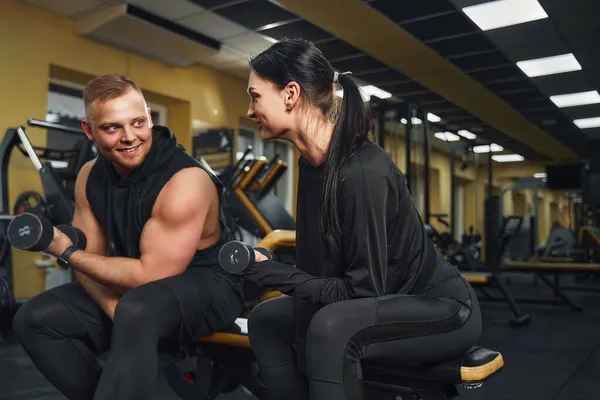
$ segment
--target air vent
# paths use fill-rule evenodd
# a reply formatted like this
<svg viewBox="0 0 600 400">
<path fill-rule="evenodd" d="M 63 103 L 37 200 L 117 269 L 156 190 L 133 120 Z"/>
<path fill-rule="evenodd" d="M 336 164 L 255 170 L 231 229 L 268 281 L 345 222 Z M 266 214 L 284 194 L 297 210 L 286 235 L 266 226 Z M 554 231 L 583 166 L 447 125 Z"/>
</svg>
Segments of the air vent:
<svg viewBox="0 0 600 400">
<path fill-rule="evenodd" d="M 75 31 L 79 35 L 109 44 L 127 51 L 134 52 L 163 62 L 169 65 L 180 67 L 202 62 L 218 53 L 221 46 L 220 42 L 192 30 L 186 28 L 134 6 L 125 4 L 118 4 L 84 16 L 75 21 Z"/>
</svg>

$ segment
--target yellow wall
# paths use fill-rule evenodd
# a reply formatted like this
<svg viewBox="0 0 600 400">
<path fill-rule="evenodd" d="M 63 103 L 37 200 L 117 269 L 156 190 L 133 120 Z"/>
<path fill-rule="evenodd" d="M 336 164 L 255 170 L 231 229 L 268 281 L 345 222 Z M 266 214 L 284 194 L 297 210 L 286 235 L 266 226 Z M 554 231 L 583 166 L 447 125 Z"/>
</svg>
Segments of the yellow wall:
<svg viewBox="0 0 600 400">
<path fill-rule="evenodd" d="M 0 0 L 0 47 L 2 51 L 0 59 L 0 86 L 2 93 L 0 100 L 0 129 L 4 132 L 6 128 L 24 125 L 29 117 L 44 119 L 46 114 L 48 85 L 49 78 L 59 78 L 84 83 L 90 77 L 110 72 L 123 73 L 137 82 L 151 100 L 163 102 L 168 108 L 168 123 L 184 146 L 190 151 L 192 119 L 202 121 L 210 126 L 229 127 L 237 130 L 240 117 L 246 115 L 248 101 L 245 93 L 246 81 L 205 67 L 172 68 L 158 62 L 80 37 L 73 33 L 73 22 L 68 19 L 13 0 Z M 15 296 L 19 298 L 28 298 L 44 290 L 44 271 L 36 268 L 32 261 L 39 256 L 13 250 L 13 269 Z M 14 157 L 10 164 L 9 187 L 11 208 L 18 194 L 26 190 L 41 190 L 39 176 L 28 159 L 19 155 Z M 28 132 L 34 145 L 45 145 L 45 132 L 29 128 Z"/>
</svg>

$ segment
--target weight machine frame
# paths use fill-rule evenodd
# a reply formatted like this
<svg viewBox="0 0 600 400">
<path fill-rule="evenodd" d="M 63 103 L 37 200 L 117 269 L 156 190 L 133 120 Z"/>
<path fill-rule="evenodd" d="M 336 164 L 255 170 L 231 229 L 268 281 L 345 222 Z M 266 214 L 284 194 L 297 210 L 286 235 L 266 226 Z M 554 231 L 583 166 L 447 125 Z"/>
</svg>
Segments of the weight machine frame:
<svg viewBox="0 0 600 400">
<path fill-rule="evenodd" d="M 530 242 L 530 253 L 532 257 L 534 257 L 539 246 L 538 223 L 539 199 L 538 197 L 539 189 L 543 187 L 544 183 L 542 179 L 534 178 L 521 178 L 516 181 L 514 185 L 504 188 L 501 195 L 503 197 L 508 192 L 516 190 L 533 189 L 532 212 L 534 214 L 529 216 L 529 226 L 530 230 L 529 234 Z"/>
<path fill-rule="evenodd" d="M 57 179 L 55 170 L 48 161 L 42 163 L 39 159 L 62 159 L 78 154 L 77 150 L 55 150 L 33 146 L 27 136 L 25 128 L 21 126 L 17 128 L 8 128 L 0 144 L 0 227 L 6 231 L 6 225 L 14 218 L 10 213 L 8 175 L 8 169 L 11 157 L 16 147 L 22 154 L 29 157 L 40 176 L 45 193 L 46 201 L 50 197 L 55 205 L 53 211 L 60 220 L 73 219 L 74 206 L 68 202 L 63 193 L 64 189 Z M 83 131 L 50 122 L 33 119 L 27 119 L 27 126 L 56 130 L 67 133 L 76 134 L 84 136 Z M 9 249 L 6 259 L 6 271 L 2 272 L 11 290 L 13 290 L 12 257 Z M 35 151 L 41 151 L 40 155 Z M 70 210 L 70 216 L 66 215 Z"/>
</svg>

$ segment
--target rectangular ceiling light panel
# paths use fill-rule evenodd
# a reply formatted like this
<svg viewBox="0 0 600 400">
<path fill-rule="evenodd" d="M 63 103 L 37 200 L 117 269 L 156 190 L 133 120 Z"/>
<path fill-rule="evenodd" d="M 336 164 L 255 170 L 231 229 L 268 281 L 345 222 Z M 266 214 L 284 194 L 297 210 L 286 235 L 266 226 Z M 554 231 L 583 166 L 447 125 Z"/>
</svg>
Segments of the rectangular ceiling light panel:
<svg viewBox="0 0 600 400">
<path fill-rule="evenodd" d="M 570 53 L 561 55 L 536 59 L 520 61 L 515 64 L 530 78 L 581 70 L 581 66 L 573 54 Z"/>
<path fill-rule="evenodd" d="M 490 151 L 490 146 L 491 148 L 491 152 L 499 152 L 504 150 L 502 146 L 501 146 L 494 143 L 490 145 L 492 146 L 486 145 L 474 146 L 473 148 L 473 152 L 478 153 L 489 153 Z"/>
<path fill-rule="evenodd" d="M 597 128 L 600 127 L 600 117 L 595 117 L 591 118 L 577 119 L 573 121 L 575 125 L 581 129 Z"/>
<path fill-rule="evenodd" d="M 433 135 L 438 139 L 439 139 L 443 141 L 452 142 L 461 140 L 460 139 L 460 137 L 450 132 L 438 132 Z"/>
<path fill-rule="evenodd" d="M 551 96 L 550 99 L 557 107 L 562 108 L 585 105 L 594 104 L 600 103 L 600 93 L 597 91 L 587 91 L 589 92 L 584 92 L 567 94 Z"/>
<path fill-rule="evenodd" d="M 476 139 L 477 137 L 476 135 L 471 132 L 467 130 L 459 130 L 458 133 L 461 136 L 467 139 L 472 140 Z"/>
<path fill-rule="evenodd" d="M 391 98 L 392 94 L 377 87 L 373 85 L 367 85 L 361 86 L 359 88 L 364 101 L 369 101 L 371 96 L 375 96 L 381 99 Z M 343 97 L 343 90 L 336 90 L 336 96 Z"/>
<path fill-rule="evenodd" d="M 492 156 L 492 160 L 499 162 L 517 162 L 524 161 L 524 157 L 520 155 L 516 154 L 507 154 L 503 155 L 496 155 Z"/>
<path fill-rule="evenodd" d="M 462 11 L 478 26 L 484 31 L 495 29 L 547 18 L 547 14 L 537 0 L 497 0 L 463 8 Z"/>
</svg>

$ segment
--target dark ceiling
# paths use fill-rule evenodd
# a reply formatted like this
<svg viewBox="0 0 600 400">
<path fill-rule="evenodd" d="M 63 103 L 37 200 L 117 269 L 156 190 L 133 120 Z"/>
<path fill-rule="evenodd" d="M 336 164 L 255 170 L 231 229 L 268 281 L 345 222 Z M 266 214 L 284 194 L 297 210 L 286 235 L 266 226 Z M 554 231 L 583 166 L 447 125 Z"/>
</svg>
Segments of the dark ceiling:
<svg viewBox="0 0 600 400">
<path fill-rule="evenodd" d="M 488 0 L 432 0 L 404 2 L 396 0 L 362 0 L 421 41 L 500 98 L 530 121 L 581 156 L 588 156 L 588 135 L 571 123 L 574 118 L 589 116 L 600 116 L 600 105 L 559 109 L 549 99 L 549 95 L 596 89 L 600 86 L 600 51 L 593 51 L 600 38 L 600 29 L 592 16 L 600 16 L 600 0 L 540 1 L 551 18 L 502 29 L 483 32 L 461 11 L 462 7 L 485 2 Z M 451 130 L 468 129 L 483 139 L 500 145 L 533 161 L 548 160 L 533 149 L 485 124 L 476 117 L 374 58 L 305 20 L 267 0 L 189 0 L 247 28 L 273 38 L 298 37 L 314 41 L 337 70 L 350 71 L 362 81 L 378 86 L 406 102 L 417 104 L 442 118 L 442 125 Z M 516 61 L 565 53 L 574 52 L 587 74 L 595 67 L 595 76 L 589 76 L 580 71 L 530 79 L 516 65 Z M 403 51 L 394 47 L 390 43 L 390 51 Z M 591 136 L 599 130 L 589 130 Z"/>
</svg>

